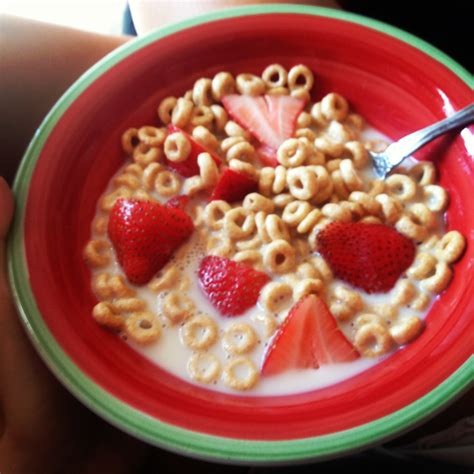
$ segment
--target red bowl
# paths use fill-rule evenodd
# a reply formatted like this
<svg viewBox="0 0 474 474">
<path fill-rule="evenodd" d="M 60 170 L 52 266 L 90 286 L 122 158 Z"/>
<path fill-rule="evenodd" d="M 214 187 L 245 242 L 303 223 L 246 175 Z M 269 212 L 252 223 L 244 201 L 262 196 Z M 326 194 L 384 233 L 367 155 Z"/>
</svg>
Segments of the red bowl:
<svg viewBox="0 0 474 474">
<path fill-rule="evenodd" d="M 468 240 L 467 252 L 455 268 L 455 276 L 449 288 L 437 299 L 426 320 L 426 329 L 417 340 L 366 372 L 330 387 L 290 396 L 262 397 L 235 396 L 209 391 L 177 378 L 149 362 L 116 337 L 101 329 L 90 316 L 95 300 L 90 287 L 90 274 L 82 259 L 82 250 L 88 238 L 97 200 L 123 159 L 120 144 L 121 133 L 130 126 L 157 123 L 156 106 L 162 97 L 184 93 L 197 78 L 221 71 L 260 73 L 266 65 L 277 62 L 288 66 L 305 62 L 315 73 L 315 100 L 330 91 L 339 91 L 368 122 L 393 139 L 451 114 L 474 100 L 468 73 L 442 53 L 414 37 L 386 25 L 354 15 L 317 8 L 273 5 L 226 11 L 166 28 L 127 44 L 101 61 L 72 86 L 45 120 L 25 156 L 14 187 L 18 198 L 18 213 L 10 248 L 10 274 L 21 315 L 37 348 L 58 378 L 91 409 L 121 428 L 152 443 L 185 454 L 229 462 L 272 463 L 307 460 L 333 456 L 380 442 L 426 419 L 467 388 L 473 379 L 473 247 L 474 210 L 468 204 L 474 181 L 474 140 L 472 128 L 437 140 L 417 156 L 438 162 L 441 184 L 449 190 L 451 200 L 447 216 L 448 228 L 460 230 Z"/>
</svg>

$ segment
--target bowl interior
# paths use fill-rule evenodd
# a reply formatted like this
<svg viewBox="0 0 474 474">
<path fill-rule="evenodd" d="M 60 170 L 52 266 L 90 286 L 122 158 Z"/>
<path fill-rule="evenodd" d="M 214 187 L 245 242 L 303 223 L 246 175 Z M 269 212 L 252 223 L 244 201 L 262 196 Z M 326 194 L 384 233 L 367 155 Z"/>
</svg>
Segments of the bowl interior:
<svg viewBox="0 0 474 474">
<path fill-rule="evenodd" d="M 82 250 L 90 234 L 90 225 L 98 198 L 115 170 L 124 162 L 119 136 L 127 127 L 157 123 L 156 108 L 161 98 L 186 92 L 197 78 L 221 71 L 260 73 L 266 65 L 277 62 L 289 67 L 302 62 L 315 72 L 314 100 L 333 90 L 345 96 L 355 111 L 363 115 L 369 123 L 394 140 L 472 102 L 472 91 L 451 70 L 416 48 L 385 33 L 343 19 L 288 13 L 228 17 L 212 23 L 200 24 L 154 41 L 153 36 L 136 46 L 126 47 L 103 68 L 92 73 L 83 83 L 95 79 L 76 100 L 59 108 L 60 116 L 51 133 L 43 132 L 44 143 L 33 171 L 24 216 L 24 247 L 32 291 L 43 322 L 56 342 L 87 378 L 114 398 L 155 420 L 200 433 L 244 440 L 294 440 L 340 432 L 374 421 L 405 407 L 437 387 L 469 358 L 474 346 L 467 333 L 473 329 L 470 295 L 474 284 L 472 275 L 474 212 L 468 206 L 474 176 L 472 130 L 439 139 L 417 155 L 422 159 L 437 160 L 442 185 L 449 190 L 448 229 L 459 229 L 469 240 L 464 258 L 456 265 L 453 283 L 435 302 L 421 337 L 374 368 L 343 383 L 309 393 L 264 398 L 218 394 L 179 380 L 135 353 L 118 338 L 101 329 L 90 316 L 95 300 L 90 288 L 90 276 L 82 258 Z"/>
</svg>

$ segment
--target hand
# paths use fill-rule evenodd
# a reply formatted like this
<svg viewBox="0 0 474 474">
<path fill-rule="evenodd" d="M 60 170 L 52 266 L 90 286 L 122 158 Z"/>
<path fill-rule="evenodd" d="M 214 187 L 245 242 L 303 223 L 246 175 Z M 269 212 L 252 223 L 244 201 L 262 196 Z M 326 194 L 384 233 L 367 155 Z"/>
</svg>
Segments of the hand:
<svg viewBox="0 0 474 474">
<path fill-rule="evenodd" d="M 6 271 L 6 237 L 13 213 L 13 197 L 5 181 L 0 176 L 0 461 L 1 474 L 90 473 L 136 473 L 151 448 L 117 430 L 100 419 L 75 400 L 57 381 L 36 354 L 25 334 L 15 310 L 9 288 Z"/>
</svg>

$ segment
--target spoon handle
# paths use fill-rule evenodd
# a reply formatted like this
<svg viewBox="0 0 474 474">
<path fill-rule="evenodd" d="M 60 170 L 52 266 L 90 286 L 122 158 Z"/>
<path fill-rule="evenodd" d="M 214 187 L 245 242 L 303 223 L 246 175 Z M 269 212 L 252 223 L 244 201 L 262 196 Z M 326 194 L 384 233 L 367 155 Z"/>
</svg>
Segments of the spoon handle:
<svg viewBox="0 0 474 474">
<path fill-rule="evenodd" d="M 474 103 L 457 112 L 451 116 L 424 128 L 414 132 L 404 137 L 398 141 L 392 144 L 386 149 L 384 153 L 388 158 L 392 167 L 396 166 L 421 147 L 441 135 L 455 128 L 467 125 L 474 121 Z"/>
</svg>

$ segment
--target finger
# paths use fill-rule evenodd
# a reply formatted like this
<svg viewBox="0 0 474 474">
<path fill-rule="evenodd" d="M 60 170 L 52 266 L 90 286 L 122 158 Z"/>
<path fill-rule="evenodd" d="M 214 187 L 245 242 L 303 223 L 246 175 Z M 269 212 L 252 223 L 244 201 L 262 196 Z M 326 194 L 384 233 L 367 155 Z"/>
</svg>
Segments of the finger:
<svg viewBox="0 0 474 474">
<path fill-rule="evenodd" d="M 0 176 L 0 279 L 6 282 L 6 240 L 9 228 L 12 220 L 14 205 L 13 197 L 12 193 L 3 177 Z"/>
</svg>

